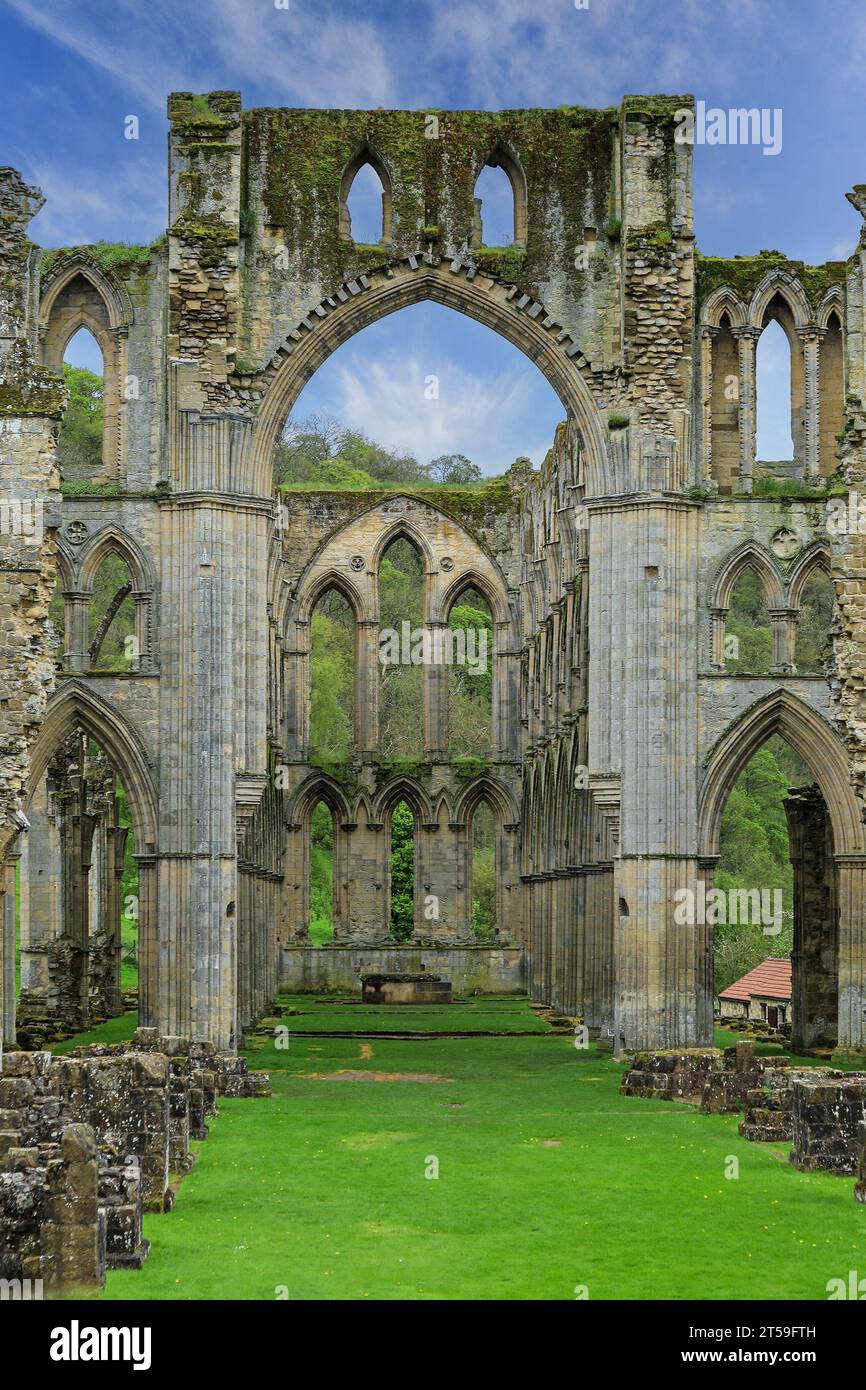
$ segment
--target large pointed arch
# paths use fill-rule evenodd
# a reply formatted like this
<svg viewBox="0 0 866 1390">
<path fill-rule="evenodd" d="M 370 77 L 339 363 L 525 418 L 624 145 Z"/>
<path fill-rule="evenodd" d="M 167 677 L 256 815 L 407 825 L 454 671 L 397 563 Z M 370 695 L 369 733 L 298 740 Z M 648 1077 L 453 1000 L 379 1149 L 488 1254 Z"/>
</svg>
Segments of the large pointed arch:
<svg viewBox="0 0 866 1390">
<path fill-rule="evenodd" d="M 862 854 L 866 845 L 859 807 L 850 782 L 848 759 L 844 745 L 828 723 L 801 700 L 786 690 L 777 690 L 749 706 L 717 741 L 707 758 L 699 805 L 699 855 L 709 857 L 718 855 L 722 814 L 730 792 L 746 763 L 773 734 L 781 734 L 804 759 L 822 791 L 832 823 L 837 854 Z"/>
<path fill-rule="evenodd" d="M 32 751 L 30 773 L 28 780 L 28 801 L 39 784 L 55 751 L 71 733 L 79 728 L 98 743 L 120 775 L 128 796 L 137 845 L 143 853 L 155 852 L 158 838 L 157 793 L 150 762 L 143 743 L 131 724 L 111 705 L 78 681 L 68 681 L 52 698 Z"/>
<path fill-rule="evenodd" d="M 478 272 L 472 263 L 429 263 L 419 254 L 404 261 L 392 261 L 334 290 L 291 332 L 257 381 L 262 398 L 252 431 L 246 485 L 258 495 L 271 495 L 273 452 L 281 430 L 297 398 L 311 376 L 339 346 L 367 326 L 408 305 L 429 299 L 476 319 L 510 341 L 533 361 L 562 401 L 567 414 L 579 424 L 586 452 L 589 489 L 593 495 L 609 491 L 608 435 L 592 391 L 602 388 L 586 358 L 552 314 L 528 294 L 517 295 L 516 288 Z"/>
</svg>

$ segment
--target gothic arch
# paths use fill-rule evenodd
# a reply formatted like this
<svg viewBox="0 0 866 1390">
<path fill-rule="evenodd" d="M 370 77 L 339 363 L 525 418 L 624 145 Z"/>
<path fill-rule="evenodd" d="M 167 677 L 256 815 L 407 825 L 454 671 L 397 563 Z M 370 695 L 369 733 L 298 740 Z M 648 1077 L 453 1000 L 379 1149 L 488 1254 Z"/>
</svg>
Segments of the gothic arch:
<svg viewBox="0 0 866 1390">
<path fill-rule="evenodd" d="M 401 801 L 405 801 L 419 824 L 433 824 L 435 820 L 432 802 L 421 785 L 411 777 L 399 776 L 386 784 L 374 799 L 373 808 L 376 821 L 384 824 L 390 817 L 396 805 Z"/>
<path fill-rule="evenodd" d="M 316 806 L 320 801 L 326 804 L 334 817 L 339 817 L 342 827 L 354 823 L 354 818 L 343 789 L 333 778 L 322 772 L 315 772 L 305 779 L 297 789 L 286 812 L 286 824 L 307 827 L 311 816 Z"/>
<path fill-rule="evenodd" d="M 430 617 L 432 621 L 447 621 L 452 608 L 466 589 L 475 588 L 482 596 L 488 604 L 494 623 L 507 623 L 511 621 L 511 615 L 504 583 L 497 573 L 498 584 L 494 585 L 489 577 L 484 575 L 477 568 L 471 567 L 464 570 L 454 579 L 436 604 Z"/>
<path fill-rule="evenodd" d="M 786 607 L 783 581 L 766 551 L 754 541 L 748 541 L 729 554 L 723 561 L 717 570 L 710 587 L 709 606 L 713 609 L 728 609 L 731 592 L 737 580 L 744 570 L 750 568 L 754 570 L 762 584 L 768 609 Z"/>
<path fill-rule="evenodd" d="M 112 524 L 96 533 L 86 544 L 80 554 L 78 564 L 79 584 L 82 591 L 90 592 L 100 565 L 108 555 L 114 553 L 120 556 L 128 567 L 135 589 L 143 593 L 152 593 L 154 586 L 154 575 L 151 560 L 130 534 L 119 526 Z"/>
<path fill-rule="evenodd" d="M 786 303 L 791 313 L 795 328 L 802 329 L 810 325 L 812 316 L 809 304 L 803 288 L 798 279 L 782 268 L 777 267 L 764 276 L 756 288 L 750 302 L 748 318 L 750 326 L 759 331 L 765 327 L 765 314 L 774 297 L 778 294 Z"/>
<path fill-rule="evenodd" d="M 844 295 L 842 287 L 838 284 L 832 286 L 824 295 L 819 305 L 815 318 L 818 327 L 826 329 L 831 314 L 835 313 L 838 319 L 840 328 L 844 328 Z"/>
<path fill-rule="evenodd" d="M 505 172 L 512 190 L 513 206 L 513 245 L 518 249 L 525 249 L 528 229 L 528 189 L 525 173 L 517 156 L 502 143 L 498 142 L 484 161 L 475 171 L 474 188 L 484 168 L 500 168 Z M 482 246 L 481 235 L 481 219 L 479 210 L 478 221 L 473 233 L 473 244 Z"/>
<path fill-rule="evenodd" d="M 701 312 L 701 323 L 710 327 L 720 327 L 722 317 L 726 314 L 733 328 L 746 327 L 748 316 L 747 308 L 733 289 L 727 286 L 720 286 L 706 299 Z"/>
<path fill-rule="evenodd" d="M 466 825 L 480 803 L 487 801 L 493 809 L 501 825 L 518 825 L 520 818 L 519 808 L 510 790 L 495 778 L 485 774 L 475 779 L 464 788 L 457 799 L 454 811 L 454 822 Z"/>
<path fill-rule="evenodd" d="M 250 439 L 249 488 L 260 495 L 270 495 L 273 451 L 284 423 L 304 385 L 334 350 L 363 328 L 408 305 L 429 299 L 484 323 L 523 351 L 537 366 L 561 400 L 568 415 L 580 423 L 587 452 L 588 478 L 593 493 L 605 493 L 609 481 L 608 439 L 593 394 L 596 384 L 590 364 L 555 319 L 528 295 L 515 298 L 515 289 L 455 260 L 449 264 L 425 262 L 419 253 L 403 261 L 391 261 L 379 271 L 370 271 L 334 291 L 289 335 L 259 379 L 263 394 Z"/>
<path fill-rule="evenodd" d="M 110 272 L 106 270 L 82 248 L 67 256 L 58 256 L 41 283 L 39 319 L 41 332 L 47 330 L 52 312 L 59 295 L 78 275 L 87 280 L 97 292 L 105 305 L 108 327 L 112 330 L 128 330 L 134 322 L 134 314 L 132 302 L 126 289 Z"/>
<path fill-rule="evenodd" d="M 53 754 L 66 738 L 78 728 L 94 739 L 104 751 L 122 778 L 129 800 L 136 837 L 136 844 L 141 846 L 141 852 L 154 852 L 158 839 L 157 796 L 149 758 L 137 732 L 117 709 L 77 681 L 68 681 L 51 699 L 32 753 L 27 800 L 39 784 Z"/>
<path fill-rule="evenodd" d="M 722 814 L 729 794 L 745 764 L 773 734 L 781 734 L 807 763 L 822 791 L 832 824 L 837 854 L 862 854 L 864 850 L 864 829 L 849 777 L 848 759 L 844 745 L 828 723 L 801 700 L 786 690 L 777 690 L 752 704 L 718 739 L 707 757 L 699 804 L 699 855 L 709 857 L 718 856 Z"/>
<path fill-rule="evenodd" d="M 348 206 L 348 200 L 356 175 L 363 166 L 369 165 L 377 175 L 382 185 L 382 232 L 380 243 L 384 245 L 391 243 L 393 214 L 393 194 L 391 178 L 386 166 L 380 157 L 370 144 L 366 141 L 345 165 L 341 178 L 339 197 L 339 235 L 346 240 L 352 240 L 351 218 Z"/>
<path fill-rule="evenodd" d="M 340 571 L 330 568 L 307 582 L 303 580 L 299 583 L 296 600 L 297 610 L 297 622 L 310 622 L 317 603 L 330 590 L 336 590 L 345 600 L 352 610 L 355 622 L 362 622 L 369 616 L 364 598 L 352 582 Z"/>
<path fill-rule="evenodd" d="M 369 568 L 378 577 L 383 557 L 388 548 L 397 540 L 401 539 L 405 540 L 416 549 L 423 563 L 426 578 L 435 567 L 435 558 L 429 541 L 420 528 L 415 526 L 410 520 L 402 516 L 385 526 L 377 537 L 372 551 Z M 398 496 L 393 499 L 389 498 L 388 503 L 408 500 Z"/>
<path fill-rule="evenodd" d="M 831 572 L 831 558 L 829 548 L 825 542 L 817 541 L 798 556 L 788 579 L 788 603 L 793 608 L 800 608 L 804 584 L 817 568 L 829 576 Z"/>
</svg>

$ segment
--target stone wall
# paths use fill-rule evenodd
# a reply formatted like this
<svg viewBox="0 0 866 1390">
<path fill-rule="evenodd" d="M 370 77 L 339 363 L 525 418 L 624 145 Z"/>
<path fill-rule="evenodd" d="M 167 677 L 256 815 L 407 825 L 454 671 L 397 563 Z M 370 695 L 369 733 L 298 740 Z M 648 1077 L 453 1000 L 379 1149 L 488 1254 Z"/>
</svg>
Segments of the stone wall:
<svg viewBox="0 0 866 1390">
<path fill-rule="evenodd" d="M 132 1050 L 123 1045 L 95 1045 L 58 1057 L 46 1052 L 13 1052 L 4 1054 L 0 1090 L 0 1278 L 43 1278 L 48 1284 L 102 1284 L 105 1268 L 140 1268 L 149 1248 L 141 1233 L 142 1213 L 168 1211 L 174 1203 L 169 1173 L 185 1173 L 193 1164 L 188 1141 L 207 1137 L 207 1117 L 216 1111 L 218 1094 L 235 1097 L 269 1095 L 267 1074 L 248 1071 L 245 1059 L 218 1056 L 212 1048 L 180 1038 L 159 1039 L 142 1029 Z"/>
<path fill-rule="evenodd" d="M 520 948 L 492 949 L 481 947 L 457 947 L 449 949 L 402 947 L 371 948 L 330 946 L 321 948 L 290 946 L 282 948 L 280 959 L 280 990 L 287 993 L 316 993 L 336 990 L 361 995 L 361 973 L 430 972 L 451 981 L 454 995 L 521 994 L 525 992 L 525 954 Z"/>
</svg>

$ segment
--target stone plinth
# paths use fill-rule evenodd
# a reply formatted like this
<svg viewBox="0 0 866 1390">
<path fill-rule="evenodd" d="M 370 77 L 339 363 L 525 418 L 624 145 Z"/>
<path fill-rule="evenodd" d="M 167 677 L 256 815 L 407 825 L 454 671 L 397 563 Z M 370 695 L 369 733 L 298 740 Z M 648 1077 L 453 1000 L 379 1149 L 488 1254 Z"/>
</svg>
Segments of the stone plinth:
<svg viewBox="0 0 866 1390">
<path fill-rule="evenodd" d="M 451 982 L 432 975 L 392 974 L 379 974 L 362 977 L 362 998 L 365 1003 L 384 1004 L 424 1004 L 452 1002 L 452 987 Z"/>
</svg>

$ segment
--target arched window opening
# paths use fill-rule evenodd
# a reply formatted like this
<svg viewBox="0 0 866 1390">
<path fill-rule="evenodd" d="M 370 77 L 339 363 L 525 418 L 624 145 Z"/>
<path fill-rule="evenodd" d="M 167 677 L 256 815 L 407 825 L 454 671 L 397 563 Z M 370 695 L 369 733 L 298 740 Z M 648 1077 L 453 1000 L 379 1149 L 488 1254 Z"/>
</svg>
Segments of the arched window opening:
<svg viewBox="0 0 866 1390">
<path fill-rule="evenodd" d="M 333 940 L 335 919 L 334 898 L 334 825 L 332 812 L 326 802 L 320 800 L 316 805 L 310 819 L 309 875 L 310 883 L 310 912 L 309 935 L 312 946 L 321 946 Z"/>
<path fill-rule="evenodd" d="M 345 761 L 351 756 L 354 731 L 354 698 L 356 625 L 353 610 L 345 598 L 337 589 L 329 589 L 319 599 L 312 613 L 310 659 L 310 740 L 313 757 L 326 761 L 336 762 Z"/>
<path fill-rule="evenodd" d="M 492 736 L 493 642 L 493 621 L 489 606 L 481 593 L 472 587 L 463 590 L 451 607 L 448 617 L 448 702 L 449 755 L 453 758 L 483 754 L 489 750 Z"/>
<path fill-rule="evenodd" d="M 773 471 L 780 471 L 777 466 L 803 460 L 803 432 L 805 403 L 802 353 L 792 351 L 792 343 L 797 342 L 792 316 L 786 303 L 777 294 L 768 307 L 765 322 L 756 350 L 756 459 Z"/>
<path fill-rule="evenodd" d="M 795 1050 L 836 1042 L 838 1030 L 839 908 L 833 832 L 827 807 L 812 772 L 794 747 L 775 734 L 748 761 L 731 788 L 722 816 L 714 899 L 707 920 L 713 926 L 715 985 L 722 1022 L 758 1024 L 790 1036 Z M 790 962 L 790 986 L 784 969 L 770 967 L 767 980 L 754 988 L 730 989 L 749 973 L 771 959 Z"/>
<path fill-rule="evenodd" d="M 424 596 L 425 568 L 421 554 L 413 543 L 404 537 L 398 537 L 384 550 L 379 571 L 380 751 L 383 758 L 418 757 L 423 743 L 424 713 L 424 664 L 427 653 L 424 630 Z"/>
<path fill-rule="evenodd" d="M 712 341 L 711 451 L 713 476 L 718 482 L 720 493 L 731 493 L 740 468 L 739 451 L 739 361 L 737 343 L 733 334 L 729 315 L 724 312 Z"/>
<path fill-rule="evenodd" d="M 820 347 L 819 390 L 819 465 L 821 474 L 828 478 L 837 468 L 837 437 L 842 429 L 844 418 L 844 389 L 843 340 L 840 319 L 833 310 L 828 316 L 825 334 Z"/>
<path fill-rule="evenodd" d="M 833 618 L 834 590 L 830 576 L 822 569 L 816 567 L 808 577 L 803 587 L 796 627 L 795 650 L 795 665 L 798 673 L 824 673 L 826 664 L 831 654 L 831 642 L 830 631 Z"/>
<path fill-rule="evenodd" d="M 21 856 L 17 868 L 16 921 L 20 979 L 19 1024 L 24 1041 L 36 1045 L 138 1008 L 140 892 L 136 850 L 128 795 L 116 768 L 97 742 L 77 729 L 57 748 L 39 785 L 35 788 L 28 809 L 29 831 L 22 837 Z"/>
<path fill-rule="evenodd" d="M 104 366 L 102 353 L 94 336 L 85 328 L 80 328 L 70 339 L 63 357 L 62 369 L 69 396 L 69 402 L 58 437 L 58 459 L 63 480 L 90 479 L 101 469 L 103 461 L 104 421 L 103 399 L 104 381 Z"/>
<path fill-rule="evenodd" d="M 310 377 L 286 422 L 274 456 L 275 481 L 287 488 L 367 490 L 381 483 L 415 488 L 435 478 L 472 484 L 500 474 L 517 454 L 540 466 L 564 414 L 562 402 L 541 370 L 524 352 L 492 328 L 451 307 L 427 300 L 406 306 L 367 325 L 343 342 Z"/>
<path fill-rule="evenodd" d="M 514 159 L 503 151 L 496 150 L 479 173 L 474 192 L 473 243 L 478 246 L 497 247 L 514 246 L 522 250 L 526 243 L 526 188 L 523 173 Z"/>
<path fill-rule="evenodd" d="M 496 824 L 490 804 L 485 800 L 479 803 L 474 812 L 471 823 L 471 922 L 476 941 L 480 944 L 491 944 L 495 939 L 497 927 L 496 882 Z"/>
<path fill-rule="evenodd" d="M 88 669 L 110 672 L 122 672 L 138 669 L 141 656 L 136 633 L 136 604 L 132 596 L 134 585 L 128 565 L 120 555 L 113 551 L 103 559 L 94 578 L 92 596 L 88 604 L 87 620 L 88 628 Z"/>
<path fill-rule="evenodd" d="M 359 245 L 378 245 L 391 241 L 392 197 L 389 177 L 382 162 L 369 150 L 364 149 L 346 167 L 342 180 L 340 196 L 340 236 Z"/>
<path fill-rule="evenodd" d="M 411 939 L 414 931 L 415 897 L 415 817 L 406 802 L 401 800 L 393 808 L 390 823 L 390 934 L 394 940 L 404 942 Z"/>
<path fill-rule="evenodd" d="M 732 674 L 769 674 L 773 664 L 773 639 L 771 622 L 767 608 L 763 585 L 754 569 L 747 567 L 738 576 L 729 596 L 725 627 L 725 669 Z"/>
</svg>

